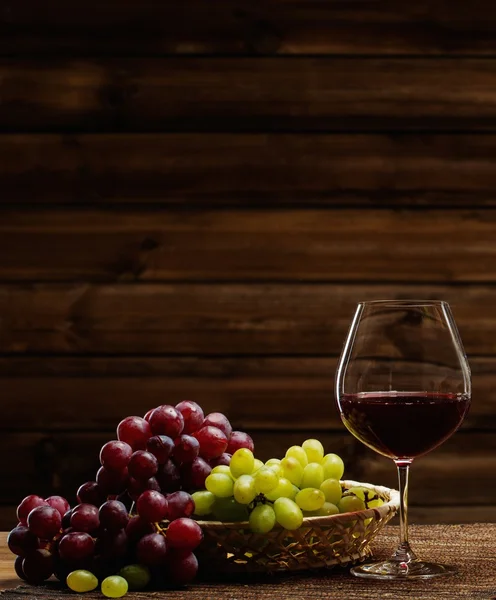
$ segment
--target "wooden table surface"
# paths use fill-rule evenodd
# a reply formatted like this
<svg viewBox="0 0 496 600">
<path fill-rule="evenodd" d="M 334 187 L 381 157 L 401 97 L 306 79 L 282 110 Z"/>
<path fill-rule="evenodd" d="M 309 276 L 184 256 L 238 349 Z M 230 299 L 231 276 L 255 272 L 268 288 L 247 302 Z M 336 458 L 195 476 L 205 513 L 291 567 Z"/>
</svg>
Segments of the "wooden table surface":
<svg viewBox="0 0 496 600">
<path fill-rule="evenodd" d="M 454 576 L 428 581 L 399 582 L 395 581 L 378 582 L 358 579 L 350 575 L 347 568 L 301 574 L 291 574 L 231 581 L 222 578 L 217 581 L 197 582 L 186 590 L 171 590 L 163 592 L 129 593 L 126 598 L 144 600 L 148 598 L 174 600 L 307 600 L 366 600 L 376 598 L 395 600 L 406 598 L 413 600 L 496 600 L 496 524 L 412 526 L 410 536 L 413 547 L 422 558 L 456 565 L 460 572 Z M 13 566 L 13 558 L 6 545 L 6 533 L 0 533 L 0 589 L 7 590 L 0 593 L 2 600 L 53 600 L 73 598 L 89 599 L 104 598 L 100 591 L 82 595 L 71 594 L 54 584 L 44 587 L 19 586 L 21 582 L 16 577 Z M 387 526 L 372 543 L 376 557 L 387 557 L 397 542 L 398 526 Z"/>
</svg>

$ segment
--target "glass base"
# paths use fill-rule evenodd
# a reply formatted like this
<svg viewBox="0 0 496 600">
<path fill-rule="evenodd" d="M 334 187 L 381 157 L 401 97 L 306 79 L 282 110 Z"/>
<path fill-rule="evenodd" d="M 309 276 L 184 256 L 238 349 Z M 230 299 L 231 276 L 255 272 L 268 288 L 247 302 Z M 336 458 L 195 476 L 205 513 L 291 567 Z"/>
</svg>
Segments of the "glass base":
<svg viewBox="0 0 496 600">
<path fill-rule="evenodd" d="M 387 560 L 381 562 L 364 564 L 353 567 L 350 572 L 357 577 L 380 579 L 427 579 L 442 576 L 452 575 L 458 572 L 455 567 L 416 560 L 405 562 L 394 560 Z"/>
</svg>

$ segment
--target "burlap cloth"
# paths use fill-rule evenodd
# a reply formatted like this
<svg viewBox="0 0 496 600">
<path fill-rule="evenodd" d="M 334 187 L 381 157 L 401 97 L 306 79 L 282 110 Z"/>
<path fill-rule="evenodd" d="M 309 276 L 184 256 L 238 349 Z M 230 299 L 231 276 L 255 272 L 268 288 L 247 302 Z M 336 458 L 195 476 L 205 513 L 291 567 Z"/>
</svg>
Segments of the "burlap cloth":
<svg viewBox="0 0 496 600">
<path fill-rule="evenodd" d="M 496 524 L 478 524 L 474 525 L 426 526 L 413 526 L 410 530 L 410 540 L 417 554 L 425 560 L 439 561 L 458 566 L 458 575 L 427 581 L 406 582 L 362 580 L 349 575 L 348 570 L 339 568 L 317 573 L 291 574 L 231 580 L 221 577 L 215 581 L 199 582 L 184 589 L 159 592 L 128 593 L 125 599 L 212 600 L 290 600 L 302 599 L 337 600 L 398 599 L 407 598 L 411 600 L 441 600 L 446 599 L 489 600 L 496 599 Z M 54 587 L 21 587 L 1 593 L 1 600 L 53 600 L 75 598 L 90 600 L 105 598 L 99 591 L 81 595 Z M 397 526 L 387 526 L 373 544 L 376 558 L 387 558 L 397 542 L 398 530 Z"/>
</svg>

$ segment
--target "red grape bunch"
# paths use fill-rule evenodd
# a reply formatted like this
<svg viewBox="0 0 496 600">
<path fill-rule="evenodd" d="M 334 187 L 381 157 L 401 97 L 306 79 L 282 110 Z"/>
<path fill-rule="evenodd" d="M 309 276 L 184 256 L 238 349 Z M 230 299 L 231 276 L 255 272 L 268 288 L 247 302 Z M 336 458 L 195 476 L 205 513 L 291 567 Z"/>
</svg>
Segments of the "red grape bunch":
<svg viewBox="0 0 496 600">
<path fill-rule="evenodd" d="M 96 589 L 100 581 L 102 593 L 111 597 L 121 597 L 128 590 L 142 589 L 147 586 L 182 585 L 191 581 L 197 573 L 198 562 L 194 552 L 204 538 L 201 528 L 193 518 L 195 503 L 191 494 L 204 488 L 206 479 L 214 466 L 229 465 L 232 454 L 241 448 L 254 449 L 253 441 L 245 432 L 234 431 L 225 415 L 215 412 L 205 416 L 201 407 L 193 401 L 183 401 L 175 406 L 163 405 L 148 411 L 144 417 L 130 416 L 122 420 L 117 427 L 117 440 L 108 441 L 100 451 L 100 466 L 94 481 L 85 482 L 77 491 L 77 503 L 72 509 L 67 500 L 59 496 L 44 499 L 35 495 L 27 496 L 17 508 L 18 525 L 8 534 L 9 549 L 16 555 L 15 568 L 19 577 L 32 584 L 39 584 L 54 575 L 77 593 Z"/>
</svg>

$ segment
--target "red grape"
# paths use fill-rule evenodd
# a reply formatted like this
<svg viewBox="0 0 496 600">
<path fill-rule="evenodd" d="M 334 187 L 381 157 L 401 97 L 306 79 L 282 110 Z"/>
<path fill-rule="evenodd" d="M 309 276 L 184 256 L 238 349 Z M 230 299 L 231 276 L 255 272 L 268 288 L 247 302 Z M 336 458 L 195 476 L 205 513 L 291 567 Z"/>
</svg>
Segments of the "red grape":
<svg viewBox="0 0 496 600">
<path fill-rule="evenodd" d="M 83 503 L 92 504 L 96 506 L 100 506 L 105 499 L 105 495 L 103 491 L 98 484 L 94 481 L 90 481 L 85 483 L 80 486 L 77 492 L 77 499 L 78 503 Z"/>
<path fill-rule="evenodd" d="M 125 556 L 128 550 L 128 538 L 124 529 L 116 531 L 110 531 L 106 530 L 101 533 L 98 538 L 95 549 L 96 553 L 107 559 L 119 558 Z"/>
<path fill-rule="evenodd" d="M 129 519 L 128 511 L 123 503 L 116 500 L 109 500 L 100 507 L 99 514 L 100 521 L 103 527 L 111 532 L 115 532 L 126 527 L 128 523 Z"/>
<path fill-rule="evenodd" d="M 97 471 L 96 480 L 100 489 L 101 489 L 106 496 L 110 494 L 118 494 L 125 490 L 128 477 L 128 469 L 126 468 L 121 471 L 110 471 L 104 467 L 102 467 Z"/>
<path fill-rule="evenodd" d="M 110 441 L 103 446 L 100 452 L 100 461 L 101 465 L 110 470 L 115 471 L 122 471 L 128 464 L 132 455 L 133 451 L 130 445 L 122 441 Z"/>
<path fill-rule="evenodd" d="M 195 437 L 184 434 L 175 439 L 174 446 L 173 457 L 176 462 L 183 463 L 190 463 L 198 456 L 200 447 L 198 441 Z"/>
<path fill-rule="evenodd" d="M 196 457 L 192 463 L 188 463 L 182 466 L 181 470 L 184 486 L 186 488 L 192 490 L 196 490 L 204 488 L 205 481 L 213 468 L 201 457 Z"/>
<path fill-rule="evenodd" d="M 232 455 L 228 453 L 223 453 L 222 455 L 216 458 L 210 460 L 209 463 L 210 464 L 212 468 L 216 466 L 222 465 L 229 466 L 231 461 Z"/>
<path fill-rule="evenodd" d="M 53 556 L 48 550 L 42 549 L 38 549 L 31 553 L 25 558 L 23 559 L 22 570 L 28 583 L 33 584 L 37 584 L 41 583 L 50 577 L 53 573 L 54 565 Z"/>
<path fill-rule="evenodd" d="M 41 506 L 47 506 L 47 502 L 42 498 L 38 496 L 34 495 L 29 495 L 22 500 L 17 509 L 17 517 L 18 521 L 25 525 L 27 521 L 28 514 L 35 508 Z"/>
<path fill-rule="evenodd" d="M 204 413 L 201 407 L 196 403 L 192 401 L 182 401 L 174 407 L 182 414 L 184 421 L 183 433 L 190 434 L 198 430 L 202 425 L 204 418 Z"/>
<path fill-rule="evenodd" d="M 126 527 L 126 533 L 130 541 L 136 542 L 147 534 L 154 533 L 155 530 L 153 524 L 150 523 L 138 516 L 133 516 L 135 517 L 131 517 Z"/>
<path fill-rule="evenodd" d="M 26 527 L 22 525 L 19 525 L 11 531 L 7 539 L 8 546 L 12 553 L 24 557 L 28 555 L 32 551 L 39 547 L 39 538 Z"/>
<path fill-rule="evenodd" d="M 166 517 L 168 510 L 168 502 L 164 495 L 156 491 L 148 490 L 141 494 L 137 501 L 137 512 L 142 519 L 152 522 L 159 522 Z"/>
<path fill-rule="evenodd" d="M 159 470 L 156 477 L 161 489 L 162 493 L 177 491 L 181 486 L 181 476 L 178 467 L 169 459 L 165 464 L 160 466 Z"/>
<path fill-rule="evenodd" d="M 184 420 L 182 414 L 175 407 L 168 405 L 163 405 L 156 408 L 150 417 L 149 422 L 153 435 L 167 435 L 173 439 L 182 433 L 184 425 Z"/>
<path fill-rule="evenodd" d="M 72 532 L 63 536 L 60 541 L 58 547 L 59 555 L 62 560 L 71 561 L 76 561 L 88 558 L 94 554 L 94 542 L 92 537 L 88 533 L 78 532 Z"/>
<path fill-rule="evenodd" d="M 156 408 L 152 408 L 145 414 L 143 418 L 144 418 L 148 423 L 151 416 L 151 415 L 155 409 Z"/>
<path fill-rule="evenodd" d="M 70 520 L 70 525 L 74 531 L 91 533 L 97 530 L 100 524 L 99 513 L 99 509 L 95 506 L 91 504 L 86 504 L 82 503 L 75 507 L 72 512 Z"/>
<path fill-rule="evenodd" d="M 199 545 L 203 538 L 202 530 L 196 521 L 188 518 L 178 518 L 170 523 L 167 530 L 167 541 L 171 547 L 186 550 L 192 551 Z"/>
<path fill-rule="evenodd" d="M 161 492 L 161 488 L 155 476 L 147 480 L 139 480 L 129 477 L 127 485 L 127 492 L 129 496 L 133 501 L 137 501 L 137 500 L 142 493 L 147 490 L 152 490 L 156 491 Z"/>
<path fill-rule="evenodd" d="M 165 563 L 167 551 L 167 546 L 165 538 L 163 535 L 156 533 L 146 535 L 140 539 L 136 547 L 136 555 L 139 562 L 149 567 L 157 566 Z"/>
<path fill-rule="evenodd" d="M 62 518 L 62 525 L 61 525 L 63 530 L 70 528 L 70 522 L 73 510 L 74 509 L 69 509 L 64 515 Z"/>
<path fill-rule="evenodd" d="M 167 496 L 168 508 L 168 517 L 170 521 L 183 517 L 189 517 L 194 511 L 195 505 L 191 495 L 184 491 L 177 491 Z"/>
<path fill-rule="evenodd" d="M 232 427 L 229 421 L 226 416 L 222 413 L 218 412 L 213 412 L 206 416 L 203 422 L 202 427 L 208 426 L 212 426 L 216 427 L 222 431 L 228 440 L 232 432 Z"/>
<path fill-rule="evenodd" d="M 164 435 L 160 435 L 151 437 L 147 442 L 147 450 L 155 456 L 159 464 L 163 464 L 167 461 L 171 454 L 174 448 L 174 441 L 169 437 Z"/>
<path fill-rule="evenodd" d="M 62 517 L 57 509 L 47 506 L 39 506 L 31 511 L 28 516 L 27 522 L 29 530 L 37 536 L 42 539 L 50 540 L 60 531 L 62 522 Z"/>
<path fill-rule="evenodd" d="M 247 448 L 253 452 L 254 450 L 254 443 L 252 439 L 249 435 L 244 432 L 237 431 L 233 431 L 229 440 L 226 451 L 231 455 L 235 453 L 238 449 L 243 448 Z"/>
<path fill-rule="evenodd" d="M 143 450 L 139 450 L 134 452 L 129 463 L 128 469 L 131 476 L 136 479 L 146 480 L 156 475 L 158 468 L 158 462 L 154 455 L 149 452 Z"/>
<path fill-rule="evenodd" d="M 19 578 L 26 581 L 26 577 L 22 569 L 23 557 L 21 556 L 17 556 L 14 563 L 15 571 Z"/>
<path fill-rule="evenodd" d="M 224 453 L 228 445 L 227 437 L 225 435 L 221 430 L 216 427 L 210 426 L 202 427 L 202 428 L 193 434 L 195 438 L 199 441 L 200 447 L 200 456 L 207 460 L 217 457 Z"/>
<path fill-rule="evenodd" d="M 70 505 L 68 501 L 64 498 L 60 496 L 50 496 L 45 500 L 49 506 L 58 510 L 62 517 L 63 517 L 66 512 L 70 509 Z"/>
<path fill-rule="evenodd" d="M 168 581 L 177 585 L 184 585 L 192 581 L 196 576 L 198 569 L 198 561 L 195 555 L 191 552 L 180 551 L 170 552 L 167 564 L 167 569 Z"/>
<path fill-rule="evenodd" d="M 135 416 L 130 416 L 122 420 L 117 427 L 117 433 L 118 439 L 130 445 L 133 450 L 145 449 L 147 441 L 152 435 L 149 423 L 143 418 Z"/>
</svg>

